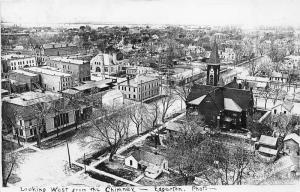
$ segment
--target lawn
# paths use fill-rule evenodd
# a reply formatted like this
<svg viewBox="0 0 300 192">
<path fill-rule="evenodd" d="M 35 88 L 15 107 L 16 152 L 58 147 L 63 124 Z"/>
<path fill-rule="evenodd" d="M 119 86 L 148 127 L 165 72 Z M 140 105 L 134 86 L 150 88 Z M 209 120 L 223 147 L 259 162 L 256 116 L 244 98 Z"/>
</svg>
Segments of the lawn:
<svg viewBox="0 0 300 192">
<path fill-rule="evenodd" d="M 2 149 L 6 152 L 10 152 L 19 148 L 22 147 L 15 143 L 4 139 L 2 139 Z"/>
<path fill-rule="evenodd" d="M 75 129 L 73 130 L 63 134 L 58 135 L 58 136 L 53 138 L 46 141 L 44 141 L 41 143 L 41 147 L 39 148 L 43 149 L 47 149 L 62 145 L 66 143 L 66 141 L 71 140 L 73 136 L 75 136 L 77 132 L 77 130 Z M 33 146 L 37 147 L 37 144 L 36 144 Z"/>
</svg>

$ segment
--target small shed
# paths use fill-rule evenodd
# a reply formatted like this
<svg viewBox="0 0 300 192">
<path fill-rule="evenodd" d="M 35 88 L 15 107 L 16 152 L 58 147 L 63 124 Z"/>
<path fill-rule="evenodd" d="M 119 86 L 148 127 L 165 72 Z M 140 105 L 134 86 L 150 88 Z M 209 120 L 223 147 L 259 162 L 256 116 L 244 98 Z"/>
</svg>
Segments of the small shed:
<svg viewBox="0 0 300 192">
<path fill-rule="evenodd" d="M 259 142 L 259 145 L 265 147 L 273 149 L 277 149 L 278 138 L 270 137 L 272 136 L 261 135 Z"/>
<path fill-rule="evenodd" d="M 300 136 L 295 133 L 291 133 L 293 134 L 289 134 L 285 137 L 283 143 L 284 141 L 284 146 L 283 150 L 286 154 L 291 155 L 299 155 L 300 151 Z"/>
</svg>

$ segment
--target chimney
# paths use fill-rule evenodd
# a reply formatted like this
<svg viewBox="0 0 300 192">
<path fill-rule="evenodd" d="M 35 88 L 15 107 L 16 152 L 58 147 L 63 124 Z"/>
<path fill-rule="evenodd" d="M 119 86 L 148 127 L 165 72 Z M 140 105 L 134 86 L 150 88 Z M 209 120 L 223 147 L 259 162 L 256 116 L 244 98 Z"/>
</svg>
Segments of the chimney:
<svg viewBox="0 0 300 192">
<path fill-rule="evenodd" d="M 237 82 L 237 77 L 235 76 L 233 80 L 235 82 Z"/>
<path fill-rule="evenodd" d="M 238 85 L 239 90 L 240 89 L 242 89 L 242 84 L 240 82 Z"/>
</svg>

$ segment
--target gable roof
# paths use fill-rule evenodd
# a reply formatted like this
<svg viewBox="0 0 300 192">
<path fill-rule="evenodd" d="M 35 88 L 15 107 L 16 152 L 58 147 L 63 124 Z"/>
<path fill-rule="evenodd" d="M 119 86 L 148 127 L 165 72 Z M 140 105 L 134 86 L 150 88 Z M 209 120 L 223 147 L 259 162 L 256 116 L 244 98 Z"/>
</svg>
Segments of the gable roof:
<svg viewBox="0 0 300 192">
<path fill-rule="evenodd" d="M 261 144 L 262 144 L 270 146 L 276 146 L 277 142 L 278 139 L 270 136 L 262 135 L 261 136 L 259 142 Z"/>
<path fill-rule="evenodd" d="M 193 100 L 188 103 L 194 105 L 199 105 L 203 100 L 206 96 L 207 95 L 204 95 L 200 96 L 200 97 Z"/>
<path fill-rule="evenodd" d="M 262 147 L 263 146 L 259 147 L 258 151 L 264 153 L 273 155 L 277 155 L 278 150 L 275 150 L 270 148 Z"/>
<path fill-rule="evenodd" d="M 192 88 L 191 91 L 186 100 L 188 104 L 196 105 L 200 105 L 202 101 L 206 98 L 210 97 L 216 105 L 220 110 L 227 108 L 229 110 L 230 106 L 233 106 L 230 108 L 236 111 L 241 111 L 240 109 L 246 111 L 249 107 L 253 106 L 253 96 L 251 91 L 247 90 L 224 87 L 205 85 L 200 85 L 195 84 Z M 225 100 L 226 102 L 226 107 L 224 105 Z M 203 97 L 201 96 L 206 96 L 207 97 Z"/>
<path fill-rule="evenodd" d="M 229 98 L 224 98 L 224 109 L 227 110 L 231 111 L 240 112 L 242 111 L 241 107 L 237 104 L 236 103 L 236 102 Z"/>
<path fill-rule="evenodd" d="M 290 140 L 290 139 L 295 141 L 296 142 L 300 145 L 300 136 L 295 133 L 291 133 L 293 134 L 288 134 L 284 139 L 284 141 Z"/>
<path fill-rule="evenodd" d="M 139 162 L 143 161 L 150 164 L 157 165 L 158 165 L 158 166 L 162 164 L 162 163 L 165 159 L 165 157 L 161 155 L 156 154 L 146 151 L 140 150 L 136 150 L 129 156 L 132 156 Z"/>
</svg>

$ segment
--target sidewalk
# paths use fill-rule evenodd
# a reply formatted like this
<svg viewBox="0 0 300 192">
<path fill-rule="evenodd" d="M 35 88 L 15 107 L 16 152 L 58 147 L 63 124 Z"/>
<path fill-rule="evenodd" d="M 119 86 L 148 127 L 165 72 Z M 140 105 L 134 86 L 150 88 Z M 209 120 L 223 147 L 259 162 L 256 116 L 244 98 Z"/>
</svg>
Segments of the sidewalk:
<svg viewBox="0 0 300 192">
<path fill-rule="evenodd" d="M 168 124 L 166 123 L 172 122 L 177 120 L 185 115 L 185 113 L 182 113 L 182 114 L 172 119 L 154 130 L 144 135 L 137 138 L 131 142 L 123 146 L 119 149 L 117 150 L 116 155 L 117 155 L 123 152 L 135 144 L 146 139 L 149 135 L 150 136 L 166 126 Z M 106 173 L 106 174 L 106 176 L 122 181 L 128 183 L 128 180 L 122 178 L 120 178 L 124 180 L 117 179 L 121 177 L 114 176 L 116 175 L 109 174 L 105 172 L 95 169 L 96 165 L 97 166 L 108 159 L 109 157 L 109 154 L 107 155 L 98 161 L 97 161 L 86 167 L 87 169 L 89 166 L 89 170 L 91 170 L 96 172 L 95 170 L 100 174 Z M 85 172 L 82 170 L 73 175 L 73 177 L 75 177 L 80 175 Z M 73 161 L 72 163 L 82 167 L 84 168 L 84 165 Z M 129 181 L 132 182 L 128 184 L 133 184 L 134 182 Z M 134 185 L 136 186 L 140 186 L 139 183 L 138 185 Z"/>
</svg>

